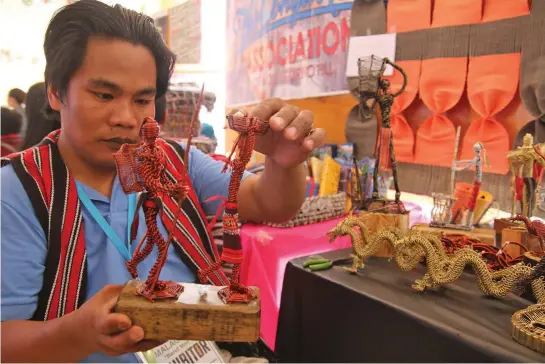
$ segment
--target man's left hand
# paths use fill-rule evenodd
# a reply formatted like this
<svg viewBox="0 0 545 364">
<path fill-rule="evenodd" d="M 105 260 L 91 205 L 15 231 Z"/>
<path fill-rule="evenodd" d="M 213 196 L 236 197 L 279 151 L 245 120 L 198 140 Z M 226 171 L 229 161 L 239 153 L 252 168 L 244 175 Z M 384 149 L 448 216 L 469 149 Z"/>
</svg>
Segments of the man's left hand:
<svg viewBox="0 0 545 364">
<path fill-rule="evenodd" d="M 325 130 L 320 128 L 313 129 L 314 116 L 312 112 L 307 110 L 302 110 L 294 105 L 289 105 L 283 100 L 276 98 L 264 100 L 248 112 L 248 116 L 252 116 L 257 117 L 264 121 L 269 121 L 270 128 L 264 135 L 256 137 L 255 150 L 271 158 L 275 163 L 284 168 L 288 168 L 293 167 L 305 161 L 312 151 L 316 148 L 322 146 L 325 140 Z"/>
</svg>

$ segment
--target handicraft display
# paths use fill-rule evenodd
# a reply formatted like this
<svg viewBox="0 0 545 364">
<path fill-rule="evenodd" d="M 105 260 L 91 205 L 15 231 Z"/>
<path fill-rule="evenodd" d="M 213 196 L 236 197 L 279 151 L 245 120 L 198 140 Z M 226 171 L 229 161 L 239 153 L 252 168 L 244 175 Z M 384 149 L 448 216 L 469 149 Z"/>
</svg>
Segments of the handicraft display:
<svg viewBox="0 0 545 364">
<path fill-rule="evenodd" d="M 373 190 L 372 197 L 361 202 L 360 210 L 373 211 L 379 209 L 387 213 L 407 213 L 400 199 L 400 191 L 398 181 L 397 168 L 390 119 L 391 108 L 395 98 L 403 92 L 407 84 L 407 77 L 403 69 L 386 58 L 380 58 L 373 55 L 368 57 L 358 59 L 359 87 L 360 112 L 363 119 L 371 117 L 377 104 L 379 106 L 382 119 L 382 123 L 377 142 L 373 180 Z M 379 197 L 379 170 L 392 170 L 395 192 L 395 198 L 393 202 L 384 197 Z M 390 81 L 382 77 L 387 65 L 392 66 L 403 75 L 403 84 L 397 92 L 392 93 L 390 89 Z"/>
<path fill-rule="evenodd" d="M 511 214 L 514 216 L 519 209 L 521 215 L 529 218 L 533 216 L 536 206 L 537 197 L 539 189 L 537 183 L 542 170 L 545 166 L 545 156 L 541 150 L 545 144 L 533 145 L 533 136 L 530 134 L 526 134 L 523 139 L 523 145 L 514 150 L 507 153 L 507 157 L 510 163 L 511 171 L 513 175 L 512 200 L 512 209 Z M 517 204 L 519 205 L 517 210 Z"/>
<path fill-rule="evenodd" d="M 425 262 L 427 271 L 422 278 L 415 281 L 412 287 L 419 292 L 444 286 L 457 280 L 468 266 L 474 270 L 479 288 L 484 294 L 495 297 L 503 297 L 511 292 L 522 294 L 529 284 L 538 303 L 515 313 L 512 318 L 512 337 L 520 343 L 545 354 L 545 260 L 541 260 L 533 267 L 522 262 L 515 263 L 493 271 L 481 254 L 470 246 L 464 246 L 458 249 L 447 250 L 440 237 L 412 230 L 404 233 L 394 228 L 386 228 L 372 235 L 365 225 L 355 216 L 350 216 L 327 233 L 331 242 L 342 236 L 350 236 L 353 250 L 351 266 L 344 268 L 354 274 L 365 267 L 365 260 L 374 255 L 384 241 L 392 247 L 394 263 L 404 271 L 414 270 L 421 262 Z M 541 240 L 545 239 L 545 224 L 530 222 L 523 217 L 516 217 L 525 221 L 531 231 Z"/>
<path fill-rule="evenodd" d="M 259 334 L 260 301 L 258 288 L 242 286 L 239 281 L 239 271 L 242 258 L 238 222 L 237 195 L 247 155 L 252 152 L 255 135 L 264 132 L 268 125 L 252 118 L 230 118 L 230 127 L 240 133 L 239 142 L 240 153 L 232 162 L 233 168 L 229 188 L 229 196 L 223 216 L 224 232 L 224 248 L 221 260 L 197 272 L 202 285 L 159 280 L 161 270 L 166 262 L 169 247 L 173 238 L 174 227 L 181 223 L 182 206 L 189 192 L 190 181 L 186 169 L 180 170 L 175 182 L 169 177 L 174 172 L 167 168 L 167 156 L 159 146 L 159 124 L 148 116 L 141 127 L 142 142 L 138 144 L 125 144 L 114 156 L 116 162 L 120 183 L 125 193 L 140 193 L 139 204 L 143 207 L 147 231 L 146 236 L 137 247 L 132 258 L 126 263 L 133 280 L 126 285 L 114 311 L 127 314 L 135 324 L 142 326 L 148 339 L 163 340 L 180 339 L 222 341 L 257 341 Z M 162 201 L 166 196 L 178 202 L 177 210 L 168 213 L 174 213 L 173 226 L 166 240 L 161 234 L 157 224 L 157 215 L 165 213 Z M 225 287 L 207 286 L 207 275 L 220 268 L 223 261 L 235 263 L 235 268 L 229 285 Z M 158 257 L 145 281 L 138 280 L 136 266 L 150 254 L 154 247 L 158 248 Z M 184 160 L 187 166 L 192 135 L 190 132 Z M 195 124 L 202 99 L 202 91 L 191 124 Z M 133 224 L 131 237 L 135 238 L 137 227 Z"/>
<path fill-rule="evenodd" d="M 238 208 L 237 196 L 243 174 L 254 150 L 255 137 L 266 133 L 269 127 L 269 123 L 252 116 L 246 116 L 240 112 L 227 116 L 228 126 L 239 134 L 224 168 L 225 173 L 230 166 L 232 170 L 228 196 L 223 217 L 223 249 L 220 262 L 199 273 L 199 280 L 204 283 L 207 279 L 208 275 L 218 269 L 222 269 L 222 263 L 234 264 L 229 286 L 223 289 L 219 293 L 224 302 L 231 303 L 238 302 L 249 303 L 256 298 L 256 292 L 240 283 L 240 268 L 243 256 L 240 238 Z"/>
<path fill-rule="evenodd" d="M 387 228 L 382 230 L 375 234 L 371 234 L 363 224 L 355 218 L 348 218 L 328 232 L 330 241 L 334 241 L 338 237 L 346 235 L 351 236 L 354 252 L 354 261 L 351 272 L 364 267 L 364 261 L 370 257 L 378 249 L 380 244 L 385 241 L 392 246 L 394 260 L 398 267 L 406 271 L 414 269 L 421 261 L 425 260 L 427 271 L 423 278 L 416 281 L 412 288 L 418 291 L 440 287 L 457 280 L 463 272 L 466 266 L 471 266 L 475 272 L 479 287 L 485 294 L 497 297 L 505 296 L 514 289 L 520 289 L 523 283 L 530 282 L 537 300 L 545 300 L 545 286 L 541 276 L 543 267 L 537 266 L 533 268 L 521 263 L 516 264 L 495 272 L 491 272 L 479 253 L 469 248 L 463 248 L 455 251 L 451 254 L 447 254 L 440 239 L 435 235 L 412 231 L 402 234 L 395 229 Z"/>
<path fill-rule="evenodd" d="M 436 193 L 432 194 L 434 205 L 432 212 L 432 220 L 429 227 L 447 228 L 465 230 L 473 230 L 474 213 L 477 200 L 482 183 L 483 171 L 483 161 L 488 167 L 488 160 L 486 155 L 486 151 L 482 143 L 478 142 L 473 145 L 474 158 L 470 160 L 456 160 L 458 149 L 460 134 L 460 127 L 458 127 L 456 137 L 454 152 L 454 158 L 451 168 L 451 172 L 450 195 Z M 475 175 L 472 190 L 468 199 L 460 199 L 455 192 L 455 180 L 456 172 L 465 171 L 473 167 L 475 168 Z M 465 220 L 465 223 L 457 223 L 461 220 Z M 465 218 L 461 217 L 465 214 Z"/>
<path fill-rule="evenodd" d="M 346 193 L 342 192 L 331 195 L 323 196 L 314 196 L 306 198 L 301 208 L 296 217 L 285 223 L 266 223 L 266 225 L 273 227 L 279 227 L 286 228 L 310 224 L 327 220 L 341 216 L 345 214 L 346 204 Z"/>
<path fill-rule="evenodd" d="M 350 205 L 350 201 L 346 198 L 360 191 L 352 181 L 358 178 L 352 164 L 352 156 L 353 146 L 349 142 L 339 146 L 330 144 L 315 150 L 313 154 L 306 162 L 308 169 L 306 197 L 301 208 L 296 216 L 287 222 L 281 223 L 263 222 L 263 224 L 272 227 L 287 228 L 311 224 L 343 216 Z"/>
</svg>

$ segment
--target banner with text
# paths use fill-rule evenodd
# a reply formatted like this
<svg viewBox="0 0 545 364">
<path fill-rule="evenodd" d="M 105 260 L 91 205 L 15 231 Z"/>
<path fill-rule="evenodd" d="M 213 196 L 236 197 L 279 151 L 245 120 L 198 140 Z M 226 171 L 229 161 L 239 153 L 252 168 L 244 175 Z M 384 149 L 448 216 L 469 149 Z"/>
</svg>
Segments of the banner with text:
<svg viewBox="0 0 545 364">
<path fill-rule="evenodd" d="M 252 104 L 265 98 L 274 97 L 293 99 L 322 96 L 347 92 L 346 77 L 346 60 L 350 34 L 350 14 L 353 0 L 300 0 L 296 1 L 280 0 L 228 0 L 227 34 L 227 106 Z"/>
</svg>

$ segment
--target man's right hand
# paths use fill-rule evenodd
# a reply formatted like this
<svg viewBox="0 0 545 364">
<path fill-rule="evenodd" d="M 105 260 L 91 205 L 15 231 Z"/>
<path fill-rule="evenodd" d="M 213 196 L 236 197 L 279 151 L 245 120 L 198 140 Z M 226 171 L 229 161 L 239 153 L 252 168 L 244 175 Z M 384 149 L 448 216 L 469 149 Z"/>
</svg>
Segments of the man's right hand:
<svg viewBox="0 0 545 364">
<path fill-rule="evenodd" d="M 117 356 L 129 353 L 149 350 L 161 344 L 161 342 L 147 340 L 143 340 L 144 336 L 144 332 L 142 328 L 132 324 L 131 320 L 125 315 L 111 312 L 115 305 L 123 287 L 122 285 L 108 285 L 101 290 L 74 312 L 73 322 L 79 327 L 74 328 L 83 334 L 82 340 L 91 353 L 99 351 L 111 356 Z"/>
</svg>

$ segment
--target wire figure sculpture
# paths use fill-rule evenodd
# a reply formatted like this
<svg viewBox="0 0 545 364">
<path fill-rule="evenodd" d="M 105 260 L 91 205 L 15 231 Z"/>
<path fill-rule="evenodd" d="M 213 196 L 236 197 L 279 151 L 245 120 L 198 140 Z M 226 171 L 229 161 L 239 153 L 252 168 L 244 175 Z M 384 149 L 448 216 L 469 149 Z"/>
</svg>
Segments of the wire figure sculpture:
<svg viewBox="0 0 545 364">
<path fill-rule="evenodd" d="M 371 199 L 364 199 L 359 206 L 361 210 L 372 210 L 381 209 L 387 213 L 407 213 L 400 199 L 401 194 L 398 182 L 397 165 L 394 149 L 390 118 L 391 110 L 395 97 L 399 96 L 405 89 L 407 84 L 407 77 L 403 69 L 387 58 L 381 58 L 373 55 L 368 57 L 358 59 L 360 110 L 362 117 L 366 119 L 371 117 L 377 104 L 380 109 L 382 119 L 380 132 L 378 137 L 375 154 L 375 162 L 373 178 L 373 191 Z M 393 202 L 385 198 L 379 198 L 379 170 L 392 170 L 395 193 L 395 198 Z M 390 92 L 390 80 L 382 78 L 384 72 L 388 64 L 399 71 L 403 77 L 403 84 L 397 92 Z"/>
</svg>

